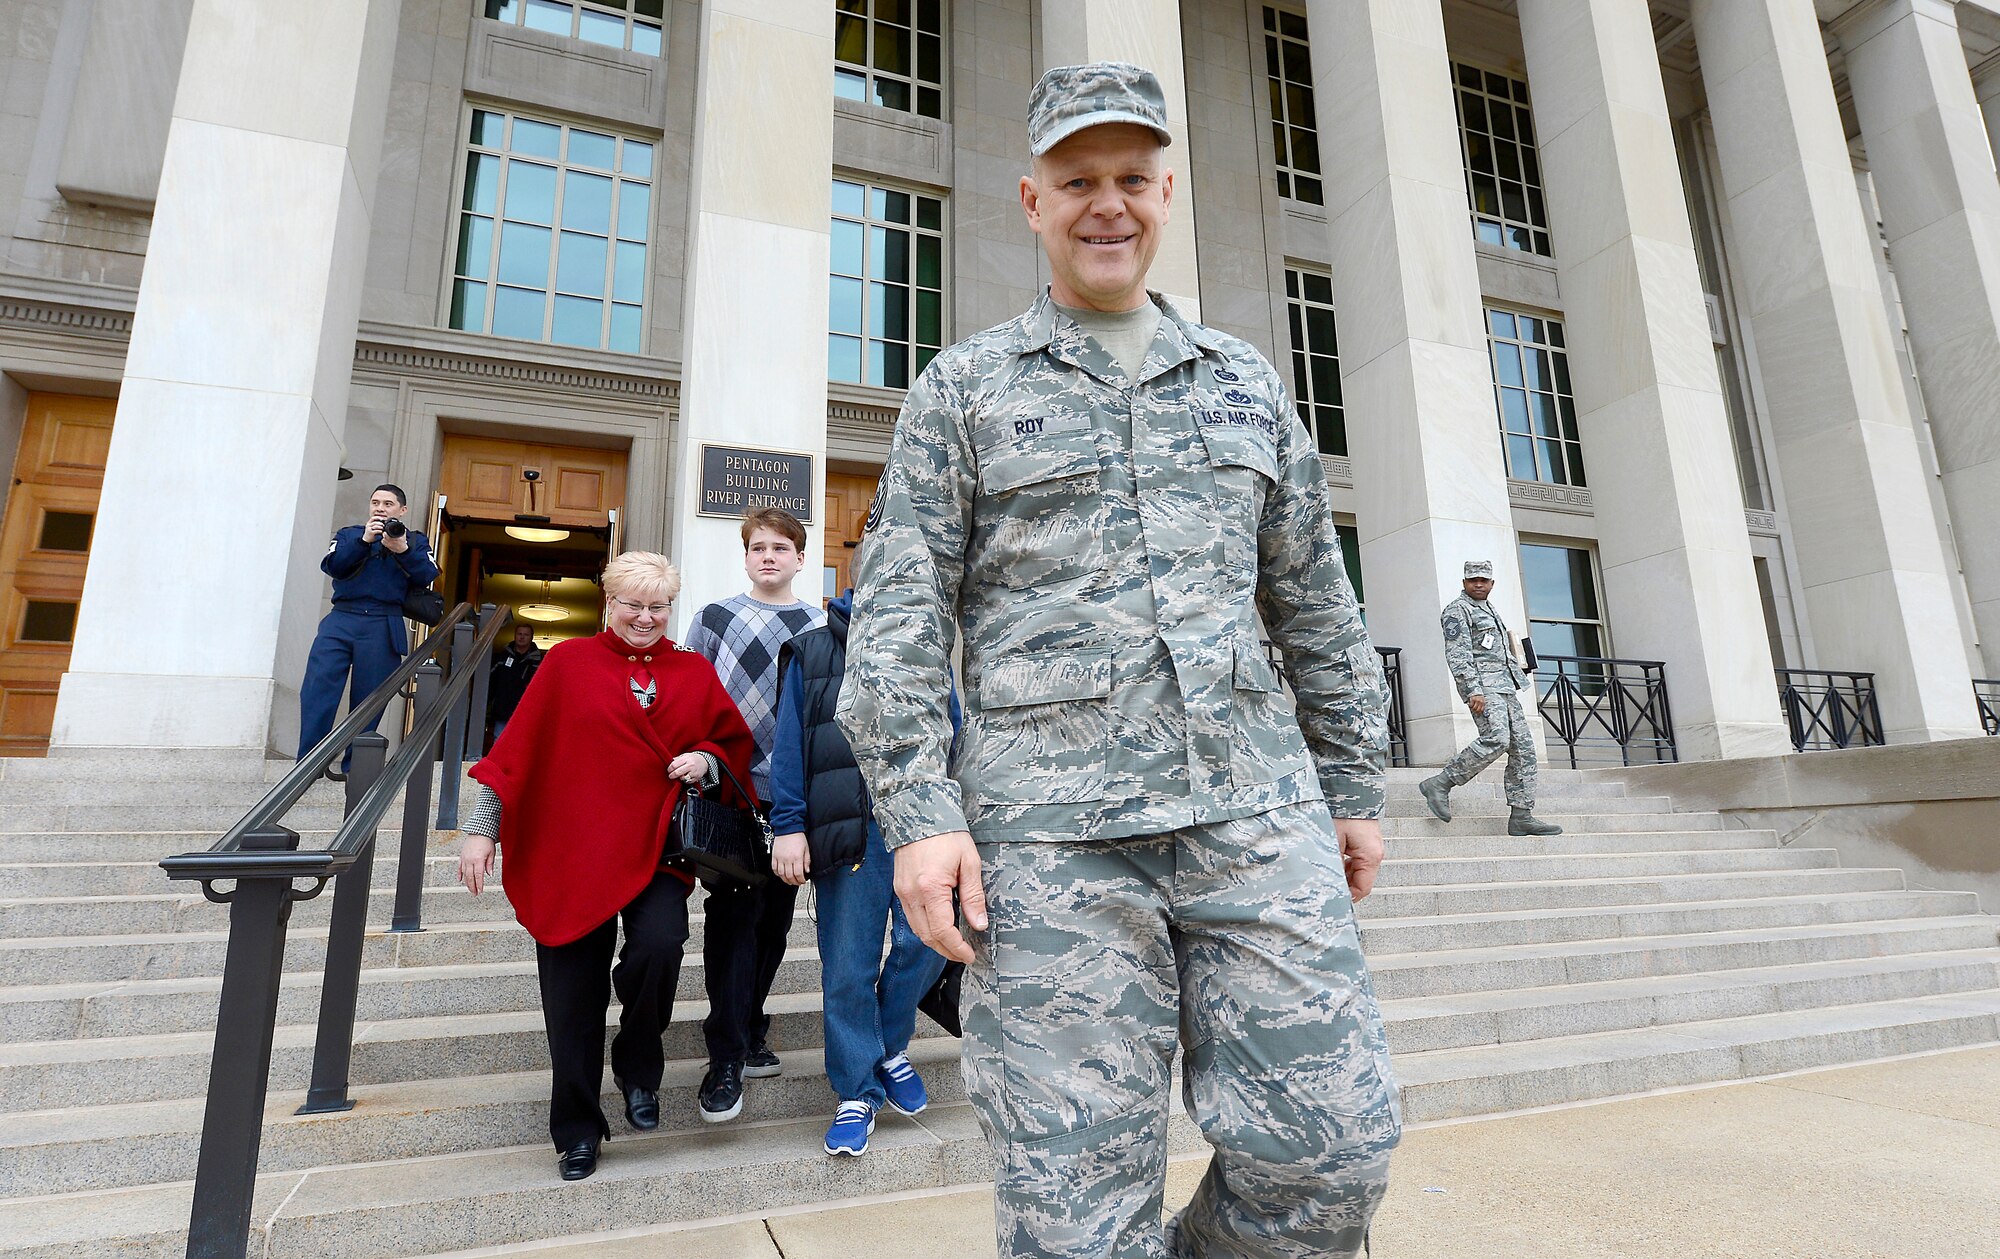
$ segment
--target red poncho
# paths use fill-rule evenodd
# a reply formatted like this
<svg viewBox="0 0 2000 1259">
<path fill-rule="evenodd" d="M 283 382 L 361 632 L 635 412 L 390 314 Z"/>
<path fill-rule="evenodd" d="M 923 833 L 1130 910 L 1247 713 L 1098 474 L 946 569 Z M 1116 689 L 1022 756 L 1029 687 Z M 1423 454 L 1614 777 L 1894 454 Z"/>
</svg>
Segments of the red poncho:
<svg viewBox="0 0 2000 1259">
<path fill-rule="evenodd" d="M 503 804 L 500 843 L 505 861 L 504 888 L 521 924 L 540 943 L 553 946 L 572 942 L 599 926 L 633 900 L 657 874 L 671 813 L 682 788 L 666 774 L 673 757 L 692 750 L 713 753 L 748 787 L 754 739 L 708 660 L 665 639 L 641 651 L 606 630 L 592 638 L 563 641 L 549 650 L 495 748 L 469 771 L 473 778 L 493 789 Z M 658 700 L 642 709 L 631 691 L 632 670 L 642 665 L 658 681 Z"/>
</svg>

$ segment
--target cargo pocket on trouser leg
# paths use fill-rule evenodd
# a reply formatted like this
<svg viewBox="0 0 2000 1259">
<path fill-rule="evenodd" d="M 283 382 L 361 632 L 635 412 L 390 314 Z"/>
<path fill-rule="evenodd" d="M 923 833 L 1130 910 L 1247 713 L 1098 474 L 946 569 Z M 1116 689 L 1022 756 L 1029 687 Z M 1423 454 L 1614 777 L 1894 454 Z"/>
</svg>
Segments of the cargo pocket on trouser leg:
<svg viewBox="0 0 2000 1259">
<path fill-rule="evenodd" d="M 1167 1143 L 1168 1085 L 1164 1084 L 1127 1110 L 1076 1131 L 1024 1141 L 1001 1141 L 996 1181 L 996 1215 L 1001 1259 L 1153 1259 L 1159 1251 Z"/>
</svg>

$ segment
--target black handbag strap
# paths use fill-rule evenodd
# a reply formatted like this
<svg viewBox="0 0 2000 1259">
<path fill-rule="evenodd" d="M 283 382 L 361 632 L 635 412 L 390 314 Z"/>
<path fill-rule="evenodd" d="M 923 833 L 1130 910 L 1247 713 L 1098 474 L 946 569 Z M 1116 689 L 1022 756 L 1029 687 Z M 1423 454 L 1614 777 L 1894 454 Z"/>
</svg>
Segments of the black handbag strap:
<svg viewBox="0 0 2000 1259">
<path fill-rule="evenodd" d="M 736 790 L 740 799 L 747 800 L 755 799 L 752 793 L 745 789 L 721 757 L 715 755 L 714 761 L 720 773 Z M 775 843 L 775 834 L 763 812 L 754 808 L 745 808 L 756 821 L 766 841 L 767 849 Z M 698 797 L 703 795 L 702 787 L 698 784 L 685 786 L 686 792 Z"/>
</svg>

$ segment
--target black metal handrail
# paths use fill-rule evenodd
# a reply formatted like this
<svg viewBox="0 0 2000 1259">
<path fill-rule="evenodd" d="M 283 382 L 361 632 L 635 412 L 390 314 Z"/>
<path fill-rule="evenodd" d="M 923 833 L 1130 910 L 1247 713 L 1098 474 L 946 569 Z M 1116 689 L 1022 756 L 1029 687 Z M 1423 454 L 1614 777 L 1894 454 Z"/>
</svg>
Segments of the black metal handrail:
<svg viewBox="0 0 2000 1259">
<path fill-rule="evenodd" d="M 2000 736 L 2000 679 L 1973 679 L 1974 692 L 1982 728 L 1987 736 Z"/>
<path fill-rule="evenodd" d="M 1885 741 L 1873 673 L 1833 670 L 1784 669 L 1775 670 L 1781 705 L 1794 748 L 1798 751 L 1884 745 Z"/>
<path fill-rule="evenodd" d="M 1539 655 L 1536 672 L 1538 708 L 1544 722 L 1552 762 L 1560 753 L 1572 769 L 1586 763 L 1609 764 L 1614 756 L 1620 764 L 1671 762 L 1679 759 L 1663 662 L 1612 658 Z"/>
<path fill-rule="evenodd" d="M 512 610 L 488 605 L 477 614 L 460 603 L 406 660 L 208 850 L 171 856 L 160 863 L 172 879 L 200 881 L 206 898 L 230 906 L 230 924 L 186 1252 L 190 1259 L 242 1259 L 246 1252 L 291 905 L 317 896 L 331 879 L 336 885 L 328 932 L 312 1078 L 302 1114 L 346 1110 L 363 939 L 377 829 L 395 796 L 406 787 L 393 931 L 421 930 L 421 897 L 433 764 L 441 764 L 438 825 L 455 826 L 460 769 L 469 744 L 480 736 L 488 658 Z M 352 749 L 343 822 L 325 849 L 299 852 L 300 835 L 279 821 L 334 761 Z M 387 739 L 364 728 L 414 682 L 414 721 L 394 759 L 385 762 Z M 219 893 L 214 884 L 234 880 L 233 889 Z M 293 886 L 296 879 L 314 879 L 310 889 Z"/>
<path fill-rule="evenodd" d="M 1397 767 L 1409 766 L 1400 659 L 1401 648 L 1376 646 L 1376 650 L 1381 659 L 1389 702 L 1388 717 L 1390 764 Z M 1292 684 L 1282 654 L 1272 640 L 1263 640 L 1262 646 L 1269 662 L 1288 687 Z"/>
</svg>

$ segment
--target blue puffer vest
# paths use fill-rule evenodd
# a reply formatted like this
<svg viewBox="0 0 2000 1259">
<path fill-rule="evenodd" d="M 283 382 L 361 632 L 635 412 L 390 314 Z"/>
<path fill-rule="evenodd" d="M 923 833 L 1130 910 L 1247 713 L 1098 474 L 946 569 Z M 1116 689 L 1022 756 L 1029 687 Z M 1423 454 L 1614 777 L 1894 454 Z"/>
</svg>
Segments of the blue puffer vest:
<svg viewBox="0 0 2000 1259">
<path fill-rule="evenodd" d="M 785 658 L 798 663 L 802 682 L 803 762 L 806 779 L 806 834 L 813 877 L 864 861 L 870 808 L 866 787 L 849 744 L 833 720 L 844 672 L 850 604 L 845 595 L 828 603 L 826 624 L 795 636 L 784 649 Z M 785 677 L 787 665 L 781 660 L 780 677 Z"/>
</svg>

